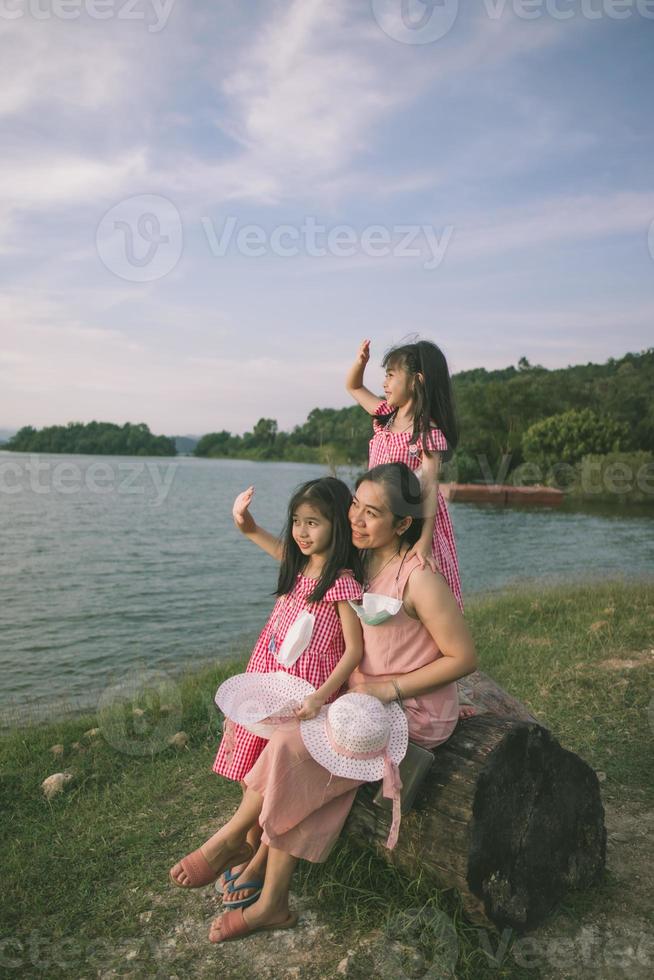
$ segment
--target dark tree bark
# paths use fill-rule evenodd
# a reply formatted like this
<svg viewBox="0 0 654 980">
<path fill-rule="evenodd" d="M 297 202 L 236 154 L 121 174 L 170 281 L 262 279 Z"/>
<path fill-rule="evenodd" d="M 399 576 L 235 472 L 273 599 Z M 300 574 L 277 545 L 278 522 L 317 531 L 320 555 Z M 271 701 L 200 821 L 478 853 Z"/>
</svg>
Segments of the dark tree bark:
<svg viewBox="0 0 654 980">
<path fill-rule="evenodd" d="M 390 812 L 371 803 L 378 783 L 360 788 L 344 832 L 365 841 L 377 840 L 381 853 L 407 873 L 430 872 L 439 887 L 457 889 L 470 920 L 480 924 L 525 931 L 541 923 L 570 888 L 585 888 L 600 879 L 605 865 L 606 835 L 599 783 L 594 770 L 577 755 L 563 748 L 547 729 L 533 719 L 527 708 L 478 671 L 459 684 L 475 706 L 478 714 L 460 722 L 452 737 L 434 751 L 434 763 L 417 797 L 413 811 L 402 817 L 399 842 L 392 853 L 383 846 L 390 826 Z"/>
</svg>

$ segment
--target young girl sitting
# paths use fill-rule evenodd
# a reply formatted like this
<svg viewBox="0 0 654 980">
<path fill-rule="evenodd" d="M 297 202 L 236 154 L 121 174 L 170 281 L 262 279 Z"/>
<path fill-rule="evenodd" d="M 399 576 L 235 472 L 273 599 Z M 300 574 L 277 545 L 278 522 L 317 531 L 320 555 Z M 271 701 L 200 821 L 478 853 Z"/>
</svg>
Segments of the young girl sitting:
<svg viewBox="0 0 654 980">
<path fill-rule="evenodd" d="M 442 572 L 462 612 L 463 606 L 457 556 L 453 528 L 444 498 L 438 487 L 438 477 L 441 454 L 453 451 L 458 441 L 458 428 L 455 415 L 450 377 L 445 357 L 435 344 L 424 340 L 390 349 L 381 363 L 385 369 L 384 400 L 363 385 L 365 369 L 370 357 L 370 339 L 365 339 L 346 378 L 346 388 L 352 396 L 373 418 L 373 437 L 370 441 L 369 467 L 396 462 L 405 463 L 420 476 L 423 498 L 423 529 L 420 538 L 408 556 L 418 555 L 422 564 L 428 563 L 433 570 Z"/>
<path fill-rule="evenodd" d="M 281 563 L 276 592 L 278 598 L 252 653 L 246 671 L 261 673 L 284 670 L 309 682 L 317 691 L 303 702 L 297 716 L 300 720 L 316 717 L 322 705 L 333 700 L 361 660 L 363 651 L 361 625 L 348 600 L 361 602 L 363 578 L 360 555 L 352 543 L 348 512 L 352 497 L 349 488 L 339 479 L 327 477 L 306 482 L 295 492 L 289 504 L 286 528 L 281 540 L 257 525 L 249 509 L 255 491 L 252 486 L 237 497 L 232 510 L 236 526 L 243 534 Z M 228 721 L 212 771 L 238 782 L 249 772 L 268 742 L 240 726 Z M 258 898 L 268 849 L 260 847 L 252 861 L 244 851 L 245 867 L 230 870 L 223 879 L 227 907 L 244 907 Z M 173 880 L 184 887 L 198 887 L 218 877 L 200 856 L 189 855 L 184 873 Z M 256 825 L 248 836 L 248 844 L 256 852 L 262 830 Z"/>
</svg>

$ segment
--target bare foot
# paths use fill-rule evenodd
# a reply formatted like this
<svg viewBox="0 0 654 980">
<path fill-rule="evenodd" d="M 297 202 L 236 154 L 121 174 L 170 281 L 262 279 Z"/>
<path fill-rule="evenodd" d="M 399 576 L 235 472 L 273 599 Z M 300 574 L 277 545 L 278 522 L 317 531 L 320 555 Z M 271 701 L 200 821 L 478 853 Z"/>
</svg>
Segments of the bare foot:
<svg viewBox="0 0 654 980">
<path fill-rule="evenodd" d="M 198 877 L 191 868 L 192 862 L 183 859 L 175 864 L 170 871 L 171 878 L 181 887 L 200 887 L 211 882 L 232 863 L 247 861 L 252 855 L 251 849 L 244 838 L 233 839 L 229 838 L 222 838 L 218 835 L 214 835 L 211 839 L 200 846 L 199 851 L 202 857 L 211 870 L 215 872 L 212 878 L 208 872 L 204 874 L 200 872 L 202 878 L 207 880 L 198 881 Z M 183 866 L 183 862 L 187 862 L 187 871 Z"/>
<path fill-rule="evenodd" d="M 473 706 L 463 705 L 459 709 L 459 720 L 465 719 L 473 716 L 476 714 L 476 710 Z"/>
</svg>

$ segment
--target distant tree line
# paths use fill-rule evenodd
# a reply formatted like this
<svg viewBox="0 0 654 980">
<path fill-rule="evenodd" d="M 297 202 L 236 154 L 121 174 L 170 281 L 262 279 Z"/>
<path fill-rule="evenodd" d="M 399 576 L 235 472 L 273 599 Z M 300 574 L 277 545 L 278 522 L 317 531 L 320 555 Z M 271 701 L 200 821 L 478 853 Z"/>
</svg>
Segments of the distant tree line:
<svg viewBox="0 0 654 980">
<path fill-rule="evenodd" d="M 359 463 L 367 458 L 367 448 L 371 433 L 370 417 L 356 405 L 345 409 L 316 408 L 311 411 L 306 421 L 301 425 L 295 426 L 291 432 L 279 432 L 276 419 L 261 418 L 250 432 L 246 432 L 243 436 L 233 435 L 225 430 L 204 435 L 199 441 L 194 451 L 195 456 L 214 457 L 231 457 L 264 460 L 279 460 L 333 464 Z"/>
<path fill-rule="evenodd" d="M 588 454 L 654 450 L 654 348 L 638 354 L 629 354 L 601 365 L 585 364 L 552 371 L 521 358 L 517 366 L 493 371 L 480 368 L 463 372 L 452 377 L 461 430 L 460 444 L 445 472 L 462 482 L 506 480 L 515 469 L 528 461 L 546 467 L 561 462 L 575 464 Z M 196 456 L 320 462 L 327 464 L 365 464 L 371 432 L 371 418 L 357 406 L 340 409 L 312 409 L 306 421 L 289 432 L 279 432 L 276 419 L 261 418 L 251 431 L 239 436 L 224 430 L 203 435 L 194 451 Z"/>
<path fill-rule="evenodd" d="M 32 425 L 21 428 L 3 448 L 11 451 L 51 453 L 146 456 L 172 456 L 176 454 L 175 441 L 165 436 L 154 436 L 145 423 L 119 425 L 111 423 L 93 421 L 87 424 L 72 422 L 65 426 L 50 426 L 37 431 Z"/>
<path fill-rule="evenodd" d="M 453 383 L 461 430 L 460 443 L 450 462 L 445 465 L 444 480 L 506 482 L 517 468 L 529 463 L 543 468 L 561 463 L 574 466 L 588 456 L 654 451 L 654 348 L 597 365 L 589 363 L 551 371 L 522 357 L 516 366 L 493 371 L 480 368 L 455 374 Z M 197 457 L 224 457 L 321 463 L 330 467 L 347 464 L 365 466 L 372 427 L 370 417 L 356 405 L 342 409 L 314 408 L 303 423 L 289 432 L 279 431 L 276 419 L 262 418 L 243 436 L 222 430 L 201 436 L 193 452 Z M 151 435 L 147 425 L 91 422 L 48 427 L 38 431 L 29 425 L 23 428 L 3 447 L 14 451 L 172 456 L 177 452 L 173 438 Z"/>
</svg>

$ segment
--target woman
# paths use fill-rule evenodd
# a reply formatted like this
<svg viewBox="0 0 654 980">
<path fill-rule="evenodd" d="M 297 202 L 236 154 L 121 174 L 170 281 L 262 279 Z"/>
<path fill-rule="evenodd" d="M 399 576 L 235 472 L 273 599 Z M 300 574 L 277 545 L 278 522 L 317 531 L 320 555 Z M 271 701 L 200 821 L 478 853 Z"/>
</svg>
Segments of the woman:
<svg viewBox="0 0 654 980">
<path fill-rule="evenodd" d="M 383 623 L 369 625 L 363 612 L 364 659 L 350 679 L 350 690 L 388 702 L 399 699 L 406 711 L 410 739 L 431 749 L 447 739 L 458 723 L 457 679 L 476 669 L 477 663 L 473 642 L 456 601 L 442 575 L 421 564 L 418 555 L 406 560 L 406 555 L 420 536 L 422 525 L 419 479 L 402 463 L 393 463 L 375 467 L 358 480 L 350 511 L 353 543 L 366 554 L 367 591 L 401 600 L 401 608 L 394 614 L 391 600 Z M 203 863 L 218 874 L 244 856 L 248 830 L 258 821 L 263 830 L 262 840 L 270 847 L 264 885 L 258 900 L 247 908 L 225 912 L 212 923 L 208 938 L 215 943 L 264 929 L 292 927 L 298 918 L 289 911 L 288 900 L 291 878 L 298 858 L 321 862 L 326 859 L 346 819 L 361 781 L 331 774 L 311 757 L 301 737 L 299 724 L 276 732 L 245 779 L 246 791 L 236 814 L 193 855 L 181 860 L 171 870 L 171 876 L 180 887 L 191 887 L 193 864 Z"/>
</svg>

